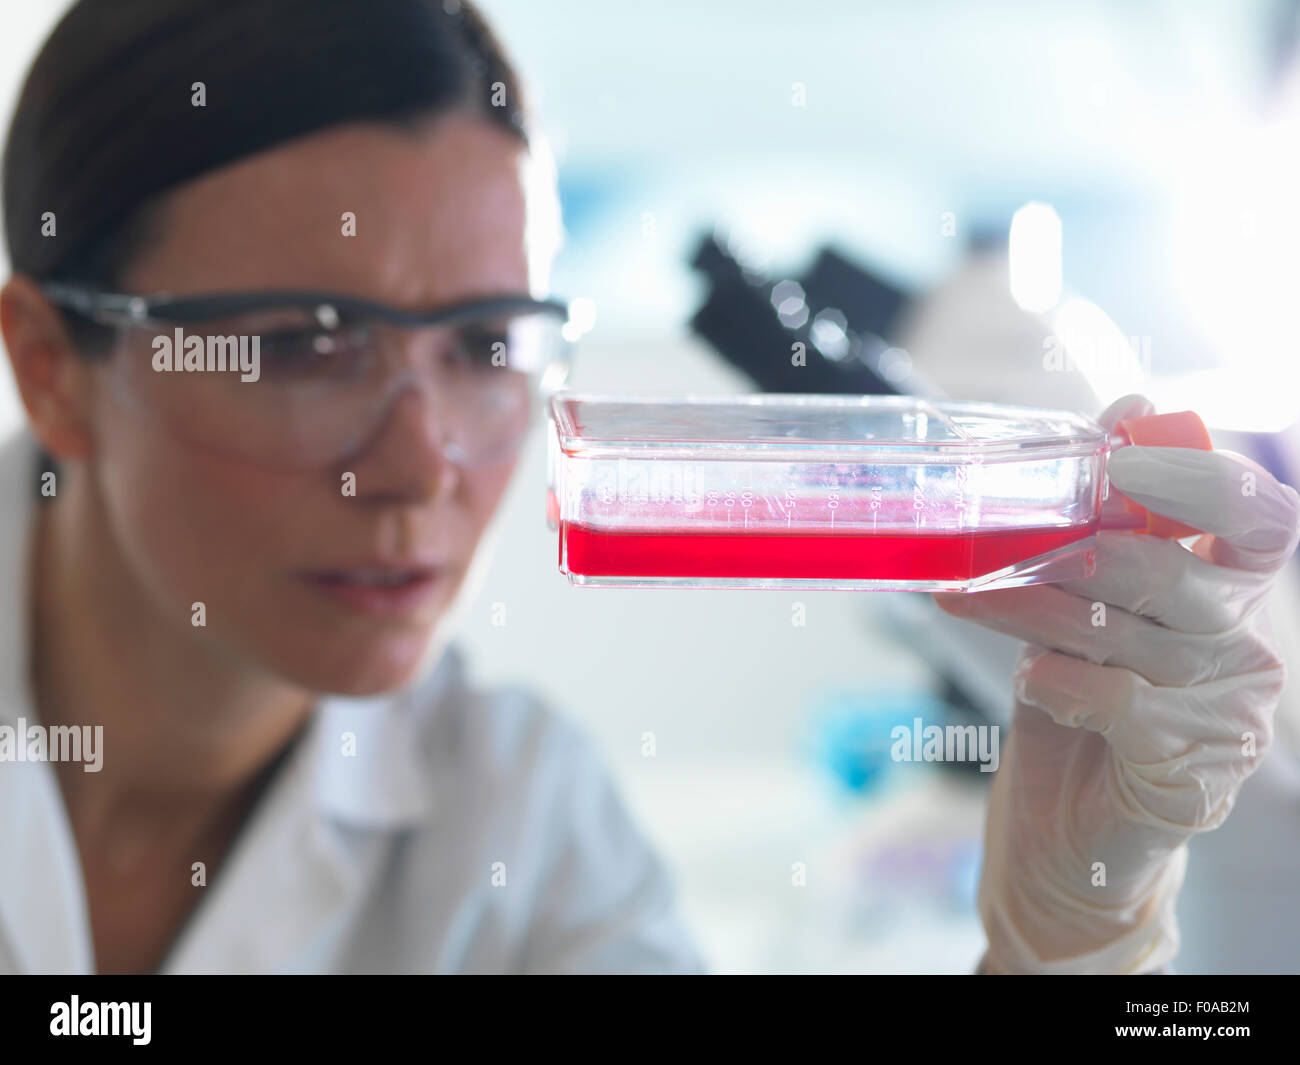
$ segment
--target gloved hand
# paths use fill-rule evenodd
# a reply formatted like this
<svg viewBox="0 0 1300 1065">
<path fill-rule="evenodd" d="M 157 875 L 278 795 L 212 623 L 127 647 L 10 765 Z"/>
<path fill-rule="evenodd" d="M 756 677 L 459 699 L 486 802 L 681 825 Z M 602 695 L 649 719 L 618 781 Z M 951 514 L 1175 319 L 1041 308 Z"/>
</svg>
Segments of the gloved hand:
<svg viewBox="0 0 1300 1065">
<path fill-rule="evenodd" d="M 1014 675 L 1016 706 L 989 803 L 978 907 L 989 941 L 984 971 L 1030 973 L 1138 973 L 1165 966 L 1178 951 L 1175 899 L 1183 881 L 1189 837 L 1219 826 L 1230 813 L 1241 785 L 1267 751 L 1285 670 L 1257 611 L 1300 538 L 1300 497 L 1257 464 L 1233 453 L 1131 446 L 1114 451 L 1107 466 L 1111 483 L 1143 506 L 1206 531 L 1187 549 L 1176 541 L 1130 532 L 1099 533 L 1095 577 L 1052 585 L 933 597 L 947 612 L 1028 641 Z M 1111 405 L 1100 419 L 1108 429 L 1123 418 L 1155 413 L 1146 398 L 1131 395 Z"/>
</svg>

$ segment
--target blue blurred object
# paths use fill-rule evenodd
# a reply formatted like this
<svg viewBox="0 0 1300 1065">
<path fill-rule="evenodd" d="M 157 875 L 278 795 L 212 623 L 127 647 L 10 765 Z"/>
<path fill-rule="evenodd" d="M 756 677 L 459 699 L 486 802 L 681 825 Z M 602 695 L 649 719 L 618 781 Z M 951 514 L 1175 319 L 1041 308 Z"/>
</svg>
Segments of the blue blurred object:
<svg viewBox="0 0 1300 1065">
<path fill-rule="evenodd" d="M 952 903 L 958 910 L 974 910 L 977 900 L 979 876 L 982 859 L 982 846 L 978 840 L 967 840 L 955 844 L 949 855 L 947 882 Z"/>
<path fill-rule="evenodd" d="M 911 729 L 917 717 L 929 724 L 945 725 L 953 720 L 952 712 L 945 703 L 925 691 L 897 690 L 871 693 L 855 691 L 833 693 L 815 706 L 810 723 L 810 744 L 812 756 L 848 791 L 862 795 L 877 793 L 887 784 L 895 765 L 891 755 L 891 730 L 900 725 Z"/>
</svg>

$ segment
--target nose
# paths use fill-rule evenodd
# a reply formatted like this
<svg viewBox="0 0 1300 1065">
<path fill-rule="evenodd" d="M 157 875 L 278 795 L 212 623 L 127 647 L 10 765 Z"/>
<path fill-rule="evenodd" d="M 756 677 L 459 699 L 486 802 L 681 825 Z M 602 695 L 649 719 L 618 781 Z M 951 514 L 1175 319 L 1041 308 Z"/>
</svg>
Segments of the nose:
<svg viewBox="0 0 1300 1065">
<path fill-rule="evenodd" d="M 373 501 L 421 503 L 435 500 L 453 491 L 460 472 L 449 456 L 446 412 L 441 409 L 433 388 L 417 374 L 405 370 L 394 385 L 396 392 L 367 443 L 348 463 L 348 468 L 356 474 L 356 496 Z"/>
</svg>

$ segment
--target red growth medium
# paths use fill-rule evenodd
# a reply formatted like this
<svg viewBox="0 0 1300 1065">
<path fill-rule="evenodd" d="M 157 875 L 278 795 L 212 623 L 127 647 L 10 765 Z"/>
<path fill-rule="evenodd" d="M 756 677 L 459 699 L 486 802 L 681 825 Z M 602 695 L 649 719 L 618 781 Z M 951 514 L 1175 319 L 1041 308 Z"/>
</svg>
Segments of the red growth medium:
<svg viewBox="0 0 1300 1065">
<path fill-rule="evenodd" d="M 560 528 L 561 565 L 567 548 L 568 572 L 584 576 L 671 577 L 677 578 L 840 579 L 916 581 L 964 581 L 1020 563 L 1087 537 L 1097 531 L 1097 524 L 959 533 L 684 533 L 608 532 L 565 521 Z"/>
</svg>

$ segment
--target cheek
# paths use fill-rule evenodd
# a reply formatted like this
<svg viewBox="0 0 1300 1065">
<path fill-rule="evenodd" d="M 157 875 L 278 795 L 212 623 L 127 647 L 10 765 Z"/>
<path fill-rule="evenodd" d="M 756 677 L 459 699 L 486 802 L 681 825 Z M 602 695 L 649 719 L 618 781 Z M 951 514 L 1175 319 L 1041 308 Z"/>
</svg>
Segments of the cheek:
<svg viewBox="0 0 1300 1065">
<path fill-rule="evenodd" d="M 483 536 L 499 508 L 517 465 L 513 459 L 505 465 L 489 467 L 478 467 L 464 475 L 457 493 L 457 498 L 474 550 L 464 558 L 464 562 L 444 600 L 444 608 L 450 607 L 456 598 L 474 594 L 475 590 L 465 587 L 465 581 L 475 569 L 481 581 L 487 560 L 481 559 L 475 564 L 474 559 L 480 552 Z"/>
<path fill-rule="evenodd" d="M 505 465 L 478 469 L 466 475 L 465 504 L 477 536 L 481 535 L 496 511 L 509 485 L 516 466 L 516 462 L 512 461 Z"/>
<path fill-rule="evenodd" d="M 440 618 L 468 574 L 468 558 L 438 601 L 414 616 L 383 621 L 351 618 L 321 607 L 292 574 L 298 568 L 341 557 L 374 540 L 374 512 L 359 512 L 365 500 L 345 497 L 328 474 L 276 474 L 205 452 L 137 423 L 118 424 L 104 441 L 97 469 L 111 530 L 133 579 L 157 610 L 245 663 L 311 690 L 368 695 L 403 683 L 420 660 Z M 418 525 L 437 538 L 455 524 L 458 544 L 477 543 L 510 484 L 514 462 L 463 474 L 452 499 L 439 502 L 440 519 Z M 205 603 L 205 628 L 195 630 L 190 621 L 194 602 Z"/>
<path fill-rule="evenodd" d="M 271 475 L 247 465 L 211 456 L 158 434 L 120 436 L 98 472 L 116 539 L 139 579 L 168 614 L 179 612 L 188 617 L 193 602 L 205 602 L 210 626 L 226 617 L 235 619 L 264 593 L 272 560 L 285 558 L 285 547 L 303 534 L 304 501 L 309 487 L 305 478 Z"/>
</svg>

